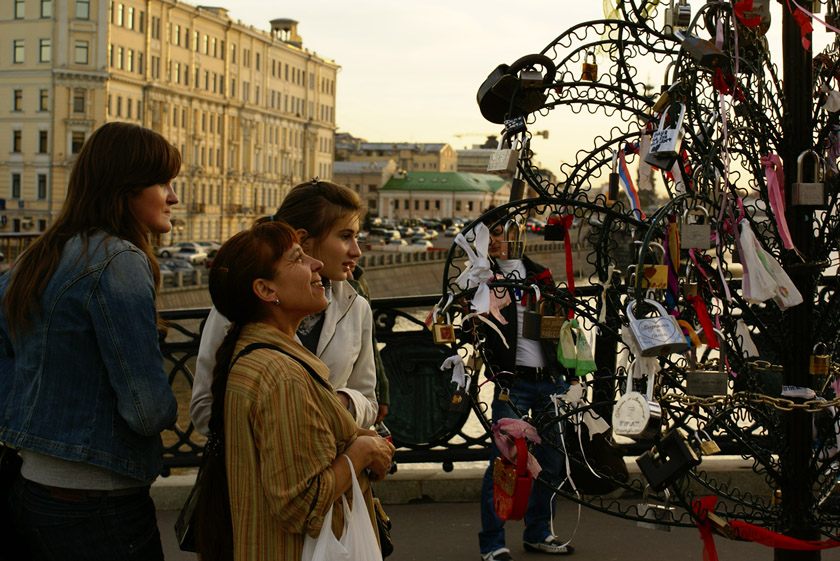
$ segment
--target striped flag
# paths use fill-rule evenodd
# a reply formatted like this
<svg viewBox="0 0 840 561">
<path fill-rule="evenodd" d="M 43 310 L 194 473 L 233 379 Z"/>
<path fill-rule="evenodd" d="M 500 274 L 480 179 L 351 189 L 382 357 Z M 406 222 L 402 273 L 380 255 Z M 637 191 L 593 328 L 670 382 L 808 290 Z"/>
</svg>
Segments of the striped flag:
<svg viewBox="0 0 840 561">
<path fill-rule="evenodd" d="M 641 208 L 638 193 L 634 185 L 628 169 L 625 157 L 625 152 L 623 149 L 619 151 L 619 164 L 618 169 L 619 179 L 625 193 L 630 201 L 631 207 L 636 214 L 639 220 L 644 220 L 645 216 Z"/>
</svg>

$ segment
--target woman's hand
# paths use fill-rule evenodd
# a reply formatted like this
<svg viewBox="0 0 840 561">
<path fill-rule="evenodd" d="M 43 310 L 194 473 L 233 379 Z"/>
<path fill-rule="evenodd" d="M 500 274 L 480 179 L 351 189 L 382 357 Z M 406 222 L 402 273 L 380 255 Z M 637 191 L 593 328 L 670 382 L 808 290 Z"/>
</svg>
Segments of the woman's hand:
<svg viewBox="0 0 840 561">
<path fill-rule="evenodd" d="M 370 439 L 372 446 L 370 462 L 365 466 L 369 471 L 369 477 L 372 482 L 381 481 L 388 474 L 395 451 L 394 445 L 381 437 L 377 435 L 373 437 L 360 437 L 357 440 L 364 438 Z"/>
</svg>

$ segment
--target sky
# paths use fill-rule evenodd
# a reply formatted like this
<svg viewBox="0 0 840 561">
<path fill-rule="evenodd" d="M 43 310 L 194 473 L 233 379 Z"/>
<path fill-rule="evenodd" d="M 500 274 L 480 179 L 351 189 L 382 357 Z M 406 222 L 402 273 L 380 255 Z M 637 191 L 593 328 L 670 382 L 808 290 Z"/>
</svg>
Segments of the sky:
<svg viewBox="0 0 840 561">
<path fill-rule="evenodd" d="M 378 0 L 312 0 L 308 2 L 280 3 L 273 0 L 216 0 L 215 4 L 228 8 L 230 17 L 268 32 L 270 19 L 289 18 L 299 21 L 298 32 L 303 41 L 303 47 L 342 66 L 337 79 L 337 130 L 374 142 L 448 142 L 458 150 L 484 141 L 487 135 L 500 133 L 502 127 L 484 120 L 479 111 L 475 96 L 480 85 L 499 64 L 510 64 L 523 55 L 540 52 L 566 29 L 578 23 L 603 18 L 601 0 L 526 0 L 515 3 L 497 0 L 428 0 L 418 4 Z M 531 132 L 548 130 L 548 140 L 537 136 L 531 141 L 538 163 L 555 170 L 562 161 L 574 161 L 576 151 L 593 147 L 594 129 L 605 133 L 616 123 L 601 115 L 573 115 L 568 108 L 540 116 L 530 128 Z M 639 77 L 658 87 L 663 81 L 664 65 L 649 61 L 639 69 Z M 779 4 L 772 1 L 774 20 L 767 39 L 775 46 L 781 21 Z"/>
</svg>

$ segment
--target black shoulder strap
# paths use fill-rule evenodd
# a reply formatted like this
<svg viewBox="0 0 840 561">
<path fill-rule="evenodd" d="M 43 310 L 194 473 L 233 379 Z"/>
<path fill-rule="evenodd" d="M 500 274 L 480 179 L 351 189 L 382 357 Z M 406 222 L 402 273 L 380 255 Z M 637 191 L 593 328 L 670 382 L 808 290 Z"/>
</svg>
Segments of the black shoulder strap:
<svg viewBox="0 0 840 561">
<path fill-rule="evenodd" d="M 271 349 L 290 357 L 301 365 L 310 375 L 313 379 L 327 389 L 332 391 L 332 387 L 306 363 L 275 345 L 267 343 L 252 343 L 243 348 L 232 360 L 229 368 L 231 369 L 238 359 L 258 349 Z"/>
</svg>

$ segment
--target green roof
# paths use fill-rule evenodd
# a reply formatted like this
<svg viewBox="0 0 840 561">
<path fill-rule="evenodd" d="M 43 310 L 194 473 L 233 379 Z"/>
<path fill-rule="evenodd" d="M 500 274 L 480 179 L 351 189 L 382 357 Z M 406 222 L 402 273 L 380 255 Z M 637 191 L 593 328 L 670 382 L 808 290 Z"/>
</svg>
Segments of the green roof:
<svg viewBox="0 0 840 561">
<path fill-rule="evenodd" d="M 473 191 L 495 193 L 505 185 L 509 184 L 507 180 L 493 174 L 454 172 L 408 172 L 404 174 L 395 174 L 379 191 L 434 191 L 451 192 L 455 191 L 464 192 Z"/>
</svg>

